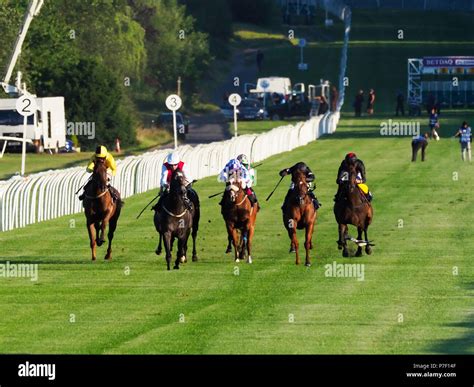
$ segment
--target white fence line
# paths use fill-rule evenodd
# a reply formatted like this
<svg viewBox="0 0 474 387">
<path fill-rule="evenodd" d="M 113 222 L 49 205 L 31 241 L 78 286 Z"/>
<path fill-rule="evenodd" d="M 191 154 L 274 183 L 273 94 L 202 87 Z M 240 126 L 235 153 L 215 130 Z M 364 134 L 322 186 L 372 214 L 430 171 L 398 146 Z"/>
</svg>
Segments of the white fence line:
<svg viewBox="0 0 474 387">
<path fill-rule="evenodd" d="M 6 231 L 26 226 L 26 225 L 80 212 L 82 211 L 82 203 L 74 193 L 87 181 L 89 175 L 83 166 L 59 170 L 51 170 L 24 177 L 15 176 L 7 181 L 0 181 L 0 231 Z M 193 178 L 199 179 L 218 174 L 227 161 L 241 153 L 247 154 L 253 162 L 259 162 L 271 156 L 305 145 L 321 136 L 335 131 L 339 118 L 339 112 L 311 118 L 307 121 L 275 128 L 267 132 L 256 135 L 244 135 L 224 141 L 198 145 L 194 147 L 187 145 L 179 147 L 180 156 L 188 165 Z M 119 190 L 123 198 L 159 188 L 162 163 L 170 150 L 158 150 L 138 156 L 131 156 L 117 161 L 117 173 L 110 183 Z"/>
</svg>

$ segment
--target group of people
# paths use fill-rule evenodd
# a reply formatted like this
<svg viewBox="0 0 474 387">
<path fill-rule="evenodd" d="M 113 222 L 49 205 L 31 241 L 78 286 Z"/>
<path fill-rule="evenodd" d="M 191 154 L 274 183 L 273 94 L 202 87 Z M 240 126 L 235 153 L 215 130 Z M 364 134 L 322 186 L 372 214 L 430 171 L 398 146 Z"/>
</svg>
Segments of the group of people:
<svg viewBox="0 0 474 387">
<path fill-rule="evenodd" d="M 219 181 L 228 184 L 232 184 L 234 180 L 239 181 L 241 186 L 252 206 L 256 206 L 260 208 L 256 194 L 253 187 L 256 181 L 256 175 L 255 170 L 251 165 L 248 157 L 243 153 L 228 161 L 222 170 L 219 175 Z M 163 199 L 169 192 L 169 189 L 173 172 L 177 169 L 181 170 L 185 177 L 186 194 L 184 196 L 185 205 L 189 208 L 196 201 L 192 200 L 197 196 L 192 187 L 193 180 L 187 164 L 180 159 L 178 152 L 174 151 L 169 154 L 163 164 L 161 172 L 160 199 L 153 209 L 160 210 Z M 356 182 L 361 191 L 366 195 L 368 201 L 372 201 L 372 196 L 366 184 L 366 176 L 364 163 L 357 157 L 355 153 L 351 152 L 345 156 L 338 170 L 336 182 L 339 186 L 344 179 L 345 172 L 349 172 L 350 165 L 354 165 L 357 174 L 356 178 Z M 316 211 L 321 205 L 313 192 L 316 187 L 312 185 L 316 177 L 309 167 L 302 161 L 290 167 L 282 169 L 278 174 L 282 177 L 289 175 L 294 176 L 295 172 L 300 172 L 304 173 L 309 190 L 308 192 Z M 99 160 L 103 161 L 113 177 L 116 173 L 116 163 L 112 155 L 107 150 L 105 146 L 98 146 L 87 167 L 87 172 L 93 172 L 95 163 Z M 295 187 L 292 181 L 281 210 L 284 210 L 287 199 L 291 194 Z M 118 198 L 118 192 L 110 185 L 108 186 L 114 201 Z M 80 201 L 84 199 L 89 181 L 84 188 L 84 193 L 79 197 Z M 338 202 L 341 198 L 339 189 L 334 200 Z"/>
<path fill-rule="evenodd" d="M 364 93 L 364 92 L 361 88 L 355 98 L 354 104 L 353 105 L 355 113 L 355 117 L 361 117 L 362 115 L 362 107 L 365 100 Z M 375 94 L 375 93 L 374 89 L 370 89 L 369 94 L 367 100 L 367 104 L 366 111 L 369 116 L 374 114 Z"/>
<path fill-rule="evenodd" d="M 463 121 L 461 126 L 454 135 L 454 137 L 459 137 L 459 140 L 461 148 L 461 156 L 462 160 L 471 162 L 472 158 L 471 152 L 472 136 L 472 129 L 466 121 Z M 416 161 L 418 152 L 421 150 L 421 155 L 422 161 L 425 161 L 425 151 L 428 145 L 428 140 L 430 135 L 427 131 L 424 135 L 419 135 L 413 138 L 411 145 L 412 147 L 412 162 Z M 439 141 L 439 136 L 436 130 L 439 126 L 436 109 L 432 107 L 432 113 L 430 118 L 431 137 Z"/>
</svg>

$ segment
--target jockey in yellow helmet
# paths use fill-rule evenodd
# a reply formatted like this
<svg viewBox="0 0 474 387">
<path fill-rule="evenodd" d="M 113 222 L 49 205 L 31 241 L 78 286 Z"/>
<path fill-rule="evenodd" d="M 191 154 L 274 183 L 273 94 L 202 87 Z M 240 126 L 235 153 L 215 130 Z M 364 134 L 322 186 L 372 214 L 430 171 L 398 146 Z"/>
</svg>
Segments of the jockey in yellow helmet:
<svg viewBox="0 0 474 387">
<path fill-rule="evenodd" d="M 116 169 L 117 171 L 116 163 L 111 153 L 110 154 L 105 146 L 102 145 L 97 147 L 94 155 L 92 156 L 86 169 L 87 172 L 92 173 L 94 169 L 95 164 L 98 159 L 103 159 L 106 167 L 110 171 L 112 176 L 116 176 Z M 114 201 L 118 198 L 118 193 L 115 188 L 114 188 L 109 185 L 108 187 Z M 84 191 L 79 197 L 80 201 L 84 199 L 86 190 L 91 182 L 90 180 L 84 187 Z"/>
</svg>

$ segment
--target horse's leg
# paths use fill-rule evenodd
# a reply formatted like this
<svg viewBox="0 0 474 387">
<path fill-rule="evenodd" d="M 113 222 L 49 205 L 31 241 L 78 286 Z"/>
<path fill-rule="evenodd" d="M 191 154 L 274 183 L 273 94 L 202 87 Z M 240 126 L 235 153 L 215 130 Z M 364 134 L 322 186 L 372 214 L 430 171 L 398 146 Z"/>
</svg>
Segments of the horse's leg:
<svg viewBox="0 0 474 387">
<path fill-rule="evenodd" d="M 233 243 L 235 257 L 234 258 L 236 262 L 239 262 L 239 256 L 238 252 L 239 246 L 238 241 L 239 243 L 238 237 L 238 233 L 237 229 L 229 224 L 228 226 L 227 224 L 228 235 L 229 233 L 229 238 L 232 238 L 232 245 Z"/>
<path fill-rule="evenodd" d="M 95 239 L 96 235 L 95 228 L 95 224 L 91 222 L 88 221 L 87 223 L 87 227 L 90 241 L 90 246 L 92 254 L 92 261 L 95 261 L 96 259 L 96 241 Z"/>
<path fill-rule="evenodd" d="M 230 253 L 232 250 L 232 239 L 231 235 L 228 235 L 228 246 L 227 244 L 226 254 Z"/>
<path fill-rule="evenodd" d="M 156 254 L 159 255 L 162 253 L 162 235 L 163 234 L 159 233 L 159 243 L 157 249 L 155 251 Z"/>
<path fill-rule="evenodd" d="M 105 257 L 106 260 L 111 260 L 112 258 L 112 242 L 117 225 L 117 221 L 118 221 L 116 214 L 114 214 L 109 223 L 108 238 L 108 246 L 107 253 Z"/>
<path fill-rule="evenodd" d="M 252 262 L 251 251 L 253 238 L 255 230 L 255 226 L 254 223 L 256 222 L 253 222 L 250 227 L 249 230 L 248 234 L 247 247 L 248 261 L 247 261 L 250 265 Z"/>
<path fill-rule="evenodd" d="M 372 253 L 372 249 L 370 245 L 368 244 L 367 244 L 365 248 L 365 250 L 366 254 L 370 255 Z M 368 226 L 366 226 L 365 230 L 364 228 L 364 233 L 365 241 L 368 243 L 369 239 L 368 238 Z"/>
<path fill-rule="evenodd" d="M 171 234 L 170 232 L 166 232 L 163 236 L 163 240 L 165 249 L 167 266 L 167 270 L 170 270 L 171 261 L 172 257 L 171 252 L 171 242 L 172 244 L 171 238 Z"/>
<path fill-rule="evenodd" d="M 178 245 L 175 262 L 174 269 L 179 269 L 179 266 L 180 262 L 184 263 L 184 256 L 185 252 L 184 251 L 184 241 L 182 238 L 178 238 Z"/>
<path fill-rule="evenodd" d="M 297 237 L 296 228 L 296 222 L 292 219 L 289 220 L 290 224 L 288 226 L 288 233 L 291 240 L 291 245 L 292 249 L 290 249 L 290 252 L 294 251 L 296 255 L 296 259 L 295 264 L 298 265 L 300 264 L 299 250 L 298 252 L 299 245 Z"/>
<path fill-rule="evenodd" d="M 306 255 L 305 266 L 311 266 L 311 261 L 309 253 L 310 249 L 312 249 L 312 237 L 314 226 L 314 222 L 311 222 L 306 225 L 305 230 L 306 231 L 305 236 L 305 245 Z"/>
<path fill-rule="evenodd" d="M 339 242 L 338 240 L 339 248 L 343 248 L 343 254 L 342 252 L 343 257 L 348 257 L 349 255 L 347 248 L 347 244 L 346 237 L 348 226 L 345 224 L 339 224 Z"/>
<path fill-rule="evenodd" d="M 360 246 L 358 246 L 355 256 L 358 257 L 362 256 L 362 247 Z M 357 227 L 358 231 L 358 234 L 357 239 L 360 240 L 361 240 L 362 236 L 362 231 L 363 231 L 362 227 Z"/>
<path fill-rule="evenodd" d="M 99 247 L 100 246 L 105 242 L 105 232 L 109 224 L 112 214 L 112 210 L 109 208 L 107 212 L 106 211 L 105 216 L 101 223 L 100 230 L 100 237 L 98 243 Z"/>
</svg>

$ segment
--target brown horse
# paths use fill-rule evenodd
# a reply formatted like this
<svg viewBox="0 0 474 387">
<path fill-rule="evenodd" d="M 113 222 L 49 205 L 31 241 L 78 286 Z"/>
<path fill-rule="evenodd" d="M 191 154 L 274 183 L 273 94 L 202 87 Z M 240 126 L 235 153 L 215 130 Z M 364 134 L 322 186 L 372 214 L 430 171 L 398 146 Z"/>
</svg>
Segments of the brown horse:
<svg viewBox="0 0 474 387">
<path fill-rule="evenodd" d="M 159 244 L 155 252 L 160 256 L 162 248 L 161 245 L 163 240 L 165 246 L 167 267 L 168 271 L 170 269 L 174 239 L 178 239 L 178 249 L 174 269 L 179 269 L 179 262 L 183 263 L 187 262 L 187 244 L 189 236 L 192 231 L 193 247 L 193 251 L 192 260 L 197 262 L 196 241 L 199 223 L 200 213 L 199 199 L 197 193 L 193 192 L 192 204 L 190 209 L 185 206 L 185 195 L 187 195 L 186 180 L 185 176 L 179 168 L 172 172 L 169 192 L 163 199 L 161 208 L 155 208 L 154 222 L 155 227 L 159 234 Z"/>
<path fill-rule="evenodd" d="M 103 160 L 98 159 L 95 163 L 91 181 L 86 190 L 83 203 L 92 254 L 92 260 L 96 261 L 96 246 L 100 246 L 105 242 L 104 235 L 108 225 L 108 247 L 105 259 L 108 260 L 112 259 L 112 242 L 123 203 L 118 193 L 116 202 L 114 202 L 108 186 L 107 168 Z"/>
<path fill-rule="evenodd" d="M 348 235 L 348 223 L 357 227 L 358 233 L 357 241 L 358 247 L 356 254 L 358 257 L 362 255 L 362 245 L 365 245 L 365 251 L 369 256 L 372 251 L 371 246 L 368 239 L 367 230 L 373 219 L 373 208 L 362 191 L 361 191 L 356 182 L 357 172 L 353 163 L 349 169 L 341 179 L 341 194 L 335 203 L 334 208 L 335 217 L 338 224 L 339 237 L 338 242 L 338 249 L 343 249 L 343 256 L 348 258 L 349 254 L 347 248 L 347 239 L 351 239 Z M 364 232 L 364 241 L 361 240 L 362 236 L 362 232 Z"/>
<path fill-rule="evenodd" d="M 306 253 L 305 266 L 311 266 L 311 261 L 308 250 L 312 249 L 312 236 L 317 215 L 312 199 L 308 194 L 309 189 L 306 179 L 305 173 L 297 171 L 295 173 L 293 182 L 294 188 L 288 197 L 283 216 L 284 225 L 288 232 L 289 237 L 291 241 L 290 252 L 296 252 L 296 265 L 300 264 L 300 259 L 298 250 L 299 246 L 296 229 L 305 229 L 305 247 Z"/>
<path fill-rule="evenodd" d="M 240 181 L 236 179 L 231 179 L 224 192 L 221 212 L 225 222 L 228 235 L 229 245 L 226 252 L 230 252 L 229 248 L 231 241 L 234 248 L 235 256 L 235 262 L 239 262 L 241 259 L 245 259 L 247 253 L 247 262 L 252 263 L 251 251 L 258 208 L 257 204 L 252 205 L 243 189 Z"/>
</svg>

